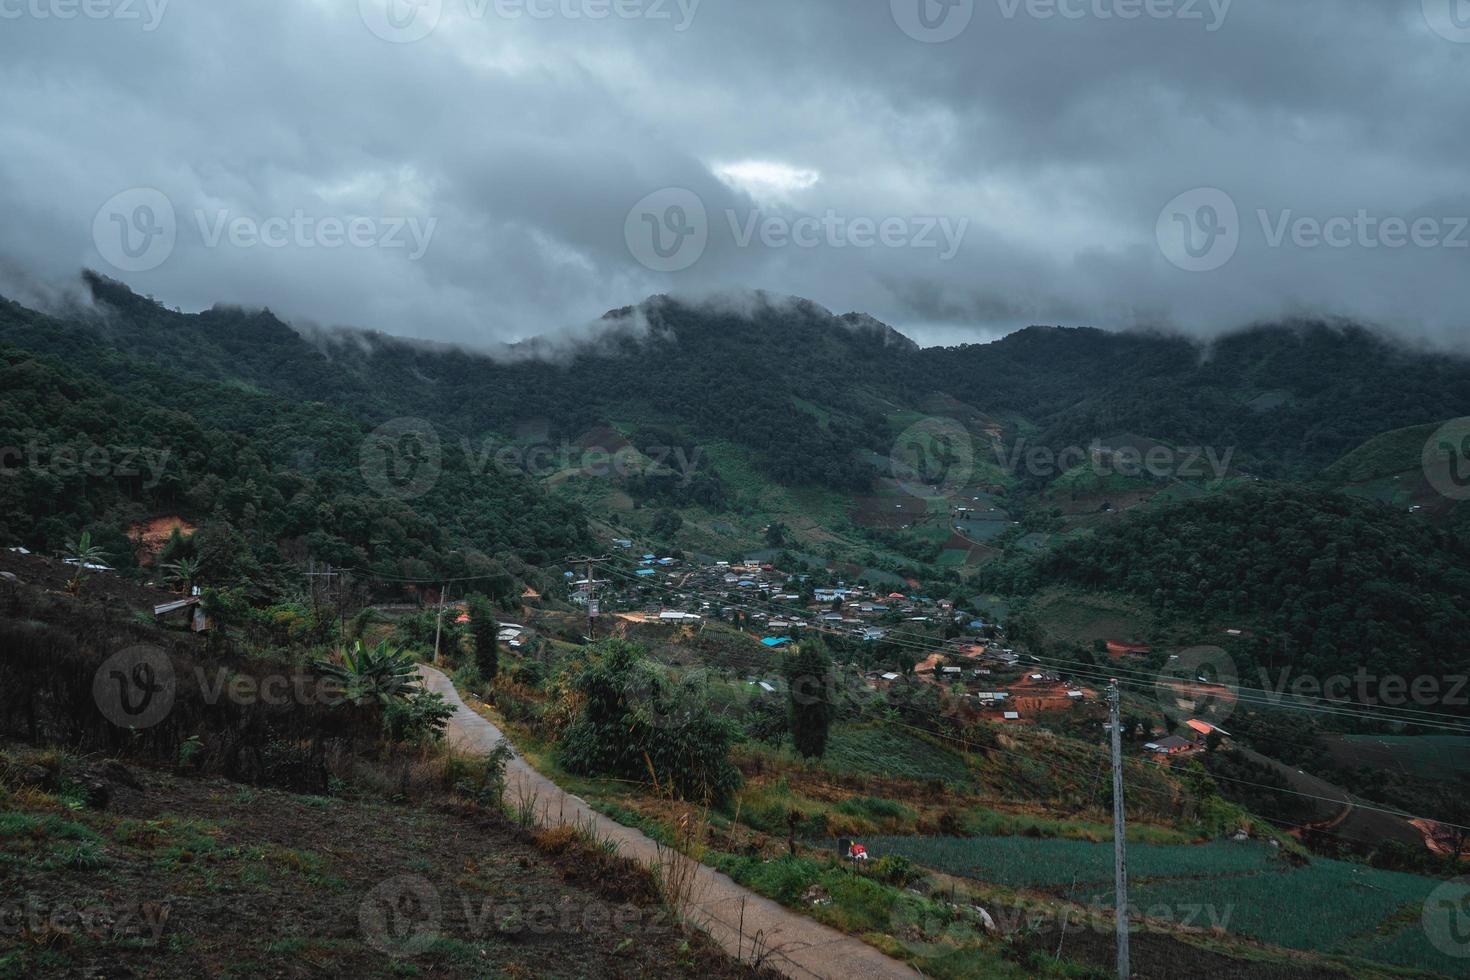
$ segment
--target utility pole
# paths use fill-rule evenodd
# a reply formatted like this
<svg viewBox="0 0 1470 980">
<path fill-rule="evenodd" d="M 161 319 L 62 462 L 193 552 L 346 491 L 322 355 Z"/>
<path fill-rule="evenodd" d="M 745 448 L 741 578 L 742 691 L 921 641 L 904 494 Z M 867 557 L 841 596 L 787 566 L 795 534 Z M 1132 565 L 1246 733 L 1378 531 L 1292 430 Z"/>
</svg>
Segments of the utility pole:
<svg viewBox="0 0 1470 980">
<path fill-rule="evenodd" d="M 332 580 L 342 578 L 341 574 L 333 571 L 330 563 L 326 563 L 326 572 L 317 572 L 314 557 L 309 563 L 309 570 L 305 573 L 308 580 L 314 619 L 319 623 L 321 618 L 320 611 L 323 595 L 328 602 L 331 597 Z M 325 579 L 324 584 L 319 583 L 317 579 Z"/>
<path fill-rule="evenodd" d="M 593 559 L 588 558 L 586 564 L 587 596 L 587 629 L 589 642 L 595 640 L 595 621 L 600 610 L 598 609 L 595 591 L 595 581 L 593 575 Z"/>
<path fill-rule="evenodd" d="M 1130 980 L 1127 884 L 1126 835 L 1122 751 L 1121 747 L 1120 692 L 1118 681 L 1114 679 L 1110 681 L 1109 697 L 1112 758 L 1115 853 L 1115 912 L 1117 943 L 1117 969 L 1120 980 Z"/>
<path fill-rule="evenodd" d="M 596 557 L 585 556 L 568 558 L 568 563 L 573 565 L 580 563 L 584 565 L 585 573 L 587 620 L 587 638 L 590 643 L 595 639 L 595 621 L 601 613 L 596 595 L 594 572 L 595 567 L 611 560 L 610 556 Z"/>
<path fill-rule="evenodd" d="M 440 663 L 440 641 L 442 630 L 442 622 L 445 606 L 445 601 L 448 585 L 446 582 L 441 588 L 440 600 L 438 613 L 436 619 L 436 631 L 433 662 L 437 667 Z"/>
</svg>

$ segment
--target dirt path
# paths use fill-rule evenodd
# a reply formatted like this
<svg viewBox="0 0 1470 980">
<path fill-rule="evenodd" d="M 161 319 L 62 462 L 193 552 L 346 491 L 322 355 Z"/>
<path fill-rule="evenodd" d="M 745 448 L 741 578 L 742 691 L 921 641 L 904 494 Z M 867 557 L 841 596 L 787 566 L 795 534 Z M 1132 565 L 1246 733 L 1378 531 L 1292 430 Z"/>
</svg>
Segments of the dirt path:
<svg viewBox="0 0 1470 980">
<path fill-rule="evenodd" d="M 917 978 L 918 973 L 857 940 L 789 910 L 733 882 L 727 877 L 701 864 L 692 900 L 691 918 L 732 954 L 750 960 L 753 936 L 761 935 L 763 947 L 772 951 L 765 964 L 799 980 L 835 978 L 858 980 L 865 978 Z M 507 798 L 514 801 L 535 794 L 544 824 L 593 820 L 600 835 L 619 841 L 621 854 L 645 863 L 657 861 L 658 849 L 651 839 L 592 810 L 583 800 L 564 791 L 516 756 L 507 769 Z M 426 688 L 441 694 L 457 710 L 450 722 L 449 743 L 461 751 L 486 752 L 504 738 L 499 729 L 465 705 L 446 675 L 430 667 L 420 666 Z"/>
</svg>

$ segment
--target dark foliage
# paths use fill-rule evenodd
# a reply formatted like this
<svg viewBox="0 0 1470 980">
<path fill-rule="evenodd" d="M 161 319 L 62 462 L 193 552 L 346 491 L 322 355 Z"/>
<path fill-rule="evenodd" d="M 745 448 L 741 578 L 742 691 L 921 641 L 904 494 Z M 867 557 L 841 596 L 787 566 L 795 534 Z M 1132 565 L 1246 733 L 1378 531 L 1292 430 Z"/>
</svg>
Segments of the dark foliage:
<svg viewBox="0 0 1470 980">
<path fill-rule="evenodd" d="M 649 661 L 642 647 L 610 639 L 589 648 L 589 658 L 578 667 L 572 685 L 586 702 L 582 712 L 564 733 L 560 748 L 562 763 L 574 773 L 653 781 L 685 798 L 717 805 L 724 802 L 739 785 L 740 775 L 728 756 L 736 733 L 730 722 L 714 716 L 697 685 L 671 685 Z"/>
<path fill-rule="evenodd" d="M 1274 672 L 1287 671 L 1289 677 L 1327 678 L 1364 669 L 1371 678 L 1456 677 L 1470 671 L 1470 611 L 1463 602 L 1470 589 L 1470 544 L 1419 520 L 1341 495 L 1287 486 L 1258 485 L 1136 515 L 1093 536 L 1075 540 L 1034 561 L 1008 565 L 991 573 L 991 585 L 1024 592 L 1055 581 L 1137 594 L 1167 612 L 1216 620 L 1233 616 L 1247 617 L 1260 628 L 1243 650 L 1255 662 L 1240 665 L 1250 686 L 1270 686 Z"/>
<path fill-rule="evenodd" d="M 488 598 L 479 594 L 468 597 L 468 609 L 470 617 L 470 631 L 480 678 L 485 681 L 493 681 L 499 672 L 498 641 L 499 625 L 493 608 Z"/>
<path fill-rule="evenodd" d="M 808 758 L 821 757 L 825 752 L 831 723 L 836 713 L 836 690 L 832 657 L 828 648 L 820 639 L 810 638 L 803 641 L 794 653 L 788 654 L 783 664 L 783 671 L 789 686 L 790 708 L 790 730 L 794 745 L 800 754 Z"/>
</svg>

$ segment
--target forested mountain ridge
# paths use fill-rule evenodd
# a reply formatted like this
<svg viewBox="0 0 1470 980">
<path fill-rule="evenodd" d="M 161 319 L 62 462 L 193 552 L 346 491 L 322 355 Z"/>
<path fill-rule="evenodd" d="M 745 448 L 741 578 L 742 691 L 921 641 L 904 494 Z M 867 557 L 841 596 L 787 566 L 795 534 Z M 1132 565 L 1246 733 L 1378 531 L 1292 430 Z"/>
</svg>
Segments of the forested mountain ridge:
<svg viewBox="0 0 1470 980">
<path fill-rule="evenodd" d="M 982 576 L 990 588 L 1021 595 L 1055 583 L 1139 595 L 1163 614 L 1215 622 L 1231 619 L 1256 627 L 1241 648 L 1259 665 L 1325 676 L 1362 667 L 1378 676 L 1450 676 L 1470 672 L 1470 617 L 1463 600 L 1470 592 L 1470 543 L 1460 534 L 1346 495 L 1281 484 L 1244 486 L 1194 501 L 1138 513 L 1129 520 L 1064 543 L 1038 558 L 990 567 Z"/>
<path fill-rule="evenodd" d="M 0 300 L 0 337 L 10 384 L 0 398 L 0 445 L 101 440 L 174 449 L 179 471 L 152 488 L 32 476 L 5 486 L 6 541 L 52 550 L 87 526 L 118 542 L 122 523 L 171 509 L 251 535 L 257 561 L 276 561 L 275 541 L 290 541 L 295 552 L 384 574 L 430 575 L 511 554 L 540 565 L 587 541 L 587 514 L 535 481 L 486 463 L 485 449 L 525 439 L 563 445 L 617 430 L 640 449 L 654 441 L 695 452 L 705 443 L 729 444 L 749 456 L 762 481 L 746 488 L 743 507 L 765 487 L 813 488 L 893 518 L 894 473 L 885 464 L 901 431 L 924 418 L 957 419 L 985 456 L 994 432 L 1005 449 L 1080 446 L 1127 431 L 1172 445 L 1215 447 L 1255 474 L 1289 480 L 1317 479 L 1332 462 L 1386 430 L 1470 415 L 1470 360 L 1406 349 L 1359 327 L 1309 323 L 1254 328 L 1204 344 L 1173 335 L 1034 326 L 991 344 L 922 349 L 890 327 L 861 313 L 836 316 L 812 302 L 763 294 L 695 302 L 661 296 L 606 314 L 591 331 L 476 351 L 354 331 L 295 329 L 269 312 L 217 307 L 194 315 L 171 311 L 116 282 L 88 273 L 91 304 L 47 314 Z M 444 474 L 421 501 L 369 493 L 358 466 L 365 438 L 385 421 L 425 419 L 440 441 Z M 624 487 L 638 505 L 719 513 L 728 506 L 718 467 L 708 461 L 688 485 L 632 477 Z M 1005 508 L 1019 518 L 1059 474 L 1015 476 Z M 878 543 L 909 556 L 955 546 L 936 539 L 911 547 L 849 527 L 835 551 Z M 989 560 L 972 550 L 967 567 Z"/>
<path fill-rule="evenodd" d="M 86 275 L 100 314 L 37 321 L 13 305 L 0 315 L 0 340 L 56 354 L 98 343 L 143 357 L 175 352 L 181 371 L 213 380 L 241 382 L 291 398 L 353 405 L 355 413 L 374 420 L 421 415 L 455 433 L 478 438 L 535 423 L 552 438 L 575 438 L 636 406 L 696 438 L 725 438 L 757 450 L 774 480 L 850 490 L 867 486 L 872 474 L 853 457 L 865 450 L 887 454 L 894 434 L 883 416 L 923 407 L 940 395 L 999 419 L 1025 419 L 1033 429 L 1029 442 L 1058 449 L 1129 431 L 1173 444 L 1230 447 L 1253 473 L 1299 479 L 1310 477 L 1362 443 L 1387 430 L 1470 415 L 1470 359 L 1410 350 L 1358 326 L 1313 323 L 1253 328 L 1203 344 L 1174 335 L 1033 326 L 994 343 L 922 350 L 890 327 L 862 314 L 833 315 L 812 302 L 757 294 L 740 300 L 691 302 L 661 296 L 605 315 L 602 328 L 577 339 L 550 338 L 474 351 L 350 331 L 298 332 L 269 313 L 219 307 L 193 315 L 173 313 L 100 276 Z M 791 409 L 796 402 L 819 407 L 819 417 Z"/>
<path fill-rule="evenodd" d="M 918 357 L 936 382 L 957 393 L 968 379 L 983 378 L 986 385 L 969 399 L 983 410 L 1017 412 L 1040 426 L 1039 441 L 1049 445 L 1087 444 L 1087 440 L 1117 432 L 1137 432 L 1178 445 L 1234 447 L 1240 462 L 1261 475 L 1306 479 L 1382 431 L 1470 415 L 1470 359 L 1457 355 L 1414 350 L 1355 325 L 1302 322 L 1254 327 L 1203 344 L 1169 335 L 1030 328 L 992 344 L 925 350 Z"/>
<path fill-rule="evenodd" d="M 82 531 L 90 531 L 110 563 L 126 570 L 136 561 L 128 529 L 162 515 L 176 516 L 201 529 L 190 549 L 212 581 L 250 584 L 263 595 L 294 573 L 293 564 L 310 558 L 378 576 L 419 578 L 455 572 L 486 574 L 550 562 L 587 543 L 586 516 L 577 506 L 545 493 L 532 481 L 491 467 L 477 472 L 463 454 L 441 453 L 434 480 L 412 498 L 376 487 L 364 475 L 370 423 L 342 408 L 251 390 L 234 383 L 211 382 L 101 347 L 56 357 L 0 343 L 0 467 L 0 542 L 54 554 Z"/>
</svg>

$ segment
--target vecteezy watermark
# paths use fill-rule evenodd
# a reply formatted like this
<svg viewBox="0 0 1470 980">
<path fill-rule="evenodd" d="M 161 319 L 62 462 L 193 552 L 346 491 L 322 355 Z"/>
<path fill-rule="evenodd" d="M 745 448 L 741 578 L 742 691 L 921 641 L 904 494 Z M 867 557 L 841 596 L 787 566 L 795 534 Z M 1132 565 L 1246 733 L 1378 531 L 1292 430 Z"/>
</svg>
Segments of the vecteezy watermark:
<svg viewBox="0 0 1470 980">
<path fill-rule="evenodd" d="M 431 881 L 420 875 L 404 875 L 384 881 L 371 890 L 359 905 L 359 927 L 366 944 L 383 954 L 406 959 L 428 951 L 443 937 L 467 942 L 592 933 L 622 938 L 656 935 L 670 931 L 674 926 L 664 909 L 642 909 L 630 904 L 614 905 L 594 899 L 573 900 L 568 896 L 555 901 L 520 898 L 486 897 L 483 892 L 457 891 L 447 899 Z"/>
<path fill-rule="evenodd" d="M 177 238 L 177 220 L 172 202 L 161 191 L 151 188 L 132 188 L 115 195 L 102 205 L 94 217 L 92 234 L 94 243 L 102 258 L 120 271 L 135 273 L 150 271 L 162 265 L 173 252 Z"/>
<path fill-rule="evenodd" d="M 1470 216 L 1440 215 L 1407 216 L 1378 213 L 1362 207 L 1349 214 L 1322 216 L 1297 214 L 1293 208 L 1273 210 L 1258 208 L 1255 212 L 1263 245 L 1268 248 L 1389 250 L 1414 249 L 1470 249 Z M 1237 253 L 1245 231 L 1234 198 L 1219 188 L 1200 188 L 1183 193 L 1165 205 L 1156 224 L 1156 240 L 1165 258 L 1181 270 L 1207 273 L 1223 267 Z"/>
<path fill-rule="evenodd" d="M 156 946 L 161 940 L 172 907 L 167 903 L 143 901 L 135 904 L 113 905 L 101 901 L 75 902 L 60 901 L 33 894 L 0 898 L 0 938 L 26 937 L 39 944 L 53 943 L 60 937 L 82 938 L 94 942 L 116 942 L 122 940 L 147 946 Z"/>
<path fill-rule="evenodd" d="M 245 706 L 283 707 L 288 705 L 336 707 L 359 701 L 363 695 L 338 678 L 315 673 L 242 673 L 222 667 L 207 668 L 198 664 L 181 676 L 192 681 L 192 686 L 182 685 L 174 667 L 161 649 L 143 646 L 128 649 L 106 660 L 94 676 L 93 697 L 104 717 L 120 728 L 142 730 L 162 723 L 177 702 L 180 690 L 187 690 L 202 703 L 213 706 L 223 703 Z M 403 681 L 386 689 L 385 693 L 412 694 L 420 690 L 415 682 Z"/>
<path fill-rule="evenodd" d="M 834 248 L 936 249 L 940 261 L 949 261 L 957 255 L 969 227 L 969 219 L 942 216 L 888 217 L 845 216 L 830 208 L 820 216 L 804 215 L 795 217 L 752 210 L 742 215 L 731 208 L 724 212 L 737 247 L 746 248 L 756 241 L 768 249 L 792 247 L 804 249 Z"/>
<path fill-rule="evenodd" d="M 562 442 L 504 443 L 492 437 L 486 439 L 477 447 L 466 437 L 459 442 L 472 476 L 480 476 L 493 464 L 503 475 L 522 474 L 541 480 L 558 475 L 574 475 L 598 479 L 625 478 L 636 476 L 675 478 L 679 486 L 690 486 L 701 467 L 704 457 L 704 447 L 647 445 L 640 448 L 625 444 L 614 446 L 583 440 Z"/>
<path fill-rule="evenodd" d="M 492 436 L 477 443 L 464 436 L 452 449 L 444 446 L 433 423 L 422 419 L 395 419 L 377 428 L 365 438 L 360 451 L 360 470 L 369 488 L 380 495 L 402 500 L 418 499 L 434 489 L 445 470 L 446 454 L 456 450 L 464 460 L 456 466 L 477 480 L 493 469 L 504 475 L 548 479 L 554 477 L 583 477 L 595 479 L 628 479 L 638 477 L 665 482 L 665 486 L 689 487 L 704 466 L 705 452 L 703 446 L 632 445 L 622 440 L 604 439 L 590 432 L 577 440 L 562 440 L 558 445 L 546 440 L 508 443 Z"/>
<path fill-rule="evenodd" d="M 1084 467 L 1100 478 L 1115 475 L 1138 478 L 1196 480 L 1219 480 L 1228 475 L 1235 455 L 1234 447 L 1176 446 L 1155 442 L 1133 445 L 1095 439 L 1089 444 L 1058 447 L 1031 443 L 1021 436 L 1007 447 L 1000 439 L 989 440 L 994 465 L 1008 474 L 1048 480 Z M 896 439 L 889 455 L 890 472 L 901 488 L 914 497 L 954 497 L 966 491 L 981 470 L 979 464 L 985 457 L 971 433 L 957 420 L 931 416 L 911 425 Z"/>
<path fill-rule="evenodd" d="M 1178 447 L 1156 442 L 1145 447 L 1130 445 L 1113 446 L 1096 439 L 1088 447 L 1072 446 L 1056 449 L 1043 445 L 1029 446 L 1024 437 L 1016 440 L 1008 452 L 996 445 L 997 462 L 1009 473 L 1044 479 L 1059 476 L 1085 466 L 1097 477 L 1116 475 L 1137 478 L 1196 480 L 1221 479 L 1228 474 L 1235 452 L 1233 446 L 1220 451 L 1217 447 L 1193 446 Z"/>
<path fill-rule="evenodd" d="M 403 418 L 389 421 L 378 427 L 366 437 L 360 450 L 360 471 L 367 485 L 381 496 L 405 501 L 421 498 L 437 484 L 443 468 L 443 452 L 438 432 L 431 422 L 421 419 Z"/>
<path fill-rule="evenodd" d="M 95 478 L 143 479 L 141 485 L 145 490 L 157 487 L 172 456 L 172 450 L 117 446 L 107 446 L 91 443 L 49 445 L 33 440 L 22 446 L 0 446 L 0 479 L 14 479 L 25 473 L 48 474 L 66 479 L 79 474 Z"/>
<path fill-rule="evenodd" d="M 846 215 L 830 208 L 821 214 L 787 214 L 756 209 L 743 212 L 727 208 L 723 215 L 733 246 L 743 249 L 758 245 L 767 249 L 905 249 L 934 250 L 941 261 L 949 261 L 958 254 L 970 225 L 969 219 L 935 215 L 874 217 Z M 665 188 L 644 197 L 626 215 L 624 229 L 625 242 L 633 258 L 655 272 L 677 272 L 690 268 L 703 256 L 714 230 L 702 198 L 686 188 Z"/>
<path fill-rule="evenodd" d="M 439 219 L 414 216 L 316 215 L 297 208 L 288 215 L 261 216 L 238 214 L 227 209 L 193 211 L 193 228 L 200 246 L 211 250 L 226 247 L 242 249 L 367 249 L 402 250 L 410 262 L 420 260 L 429 250 Z M 115 195 L 100 208 L 93 219 L 93 241 L 102 258 L 120 271 L 134 273 L 152 271 L 167 261 L 177 246 L 181 231 L 179 217 L 171 199 L 155 188 L 133 188 Z"/>
<path fill-rule="evenodd" d="M 653 192 L 636 203 L 626 216 L 624 230 L 625 242 L 634 259 L 652 271 L 666 273 L 684 271 L 699 261 L 708 245 L 710 230 L 708 216 L 703 200 L 690 189 L 671 187 Z"/>
<path fill-rule="evenodd" d="M 127 648 L 107 658 L 95 673 L 92 687 L 94 701 L 105 718 L 120 728 L 141 730 L 154 726 L 166 717 L 175 703 L 177 688 L 173 665 L 166 653 L 156 646 L 140 645 Z"/>
<path fill-rule="evenodd" d="M 1359 209 L 1351 216 L 1341 215 L 1322 218 L 1295 214 L 1292 209 L 1284 209 L 1273 214 L 1263 208 L 1256 212 L 1267 247 L 1280 248 L 1289 241 L 1292 246 L 1304 249 L 1326 248 L 1399 249 L 1409 247 L 1423 249 L 1470 249 L 1470 216 L 1421 216 L 1410 218 L 1400 216 L 1375 214 L 1366 209 Z"/>
<path fill-rule="evenodd" d="M 1039 20 L 1063 19 L 1076 21 L 1085 19 L 1130 21 L 1144 19 L 1202 23 L 1206 32 L 1214 33 L 1224 26 L 1234 0 L 996 0 L 1006 20 L 1013 20 L 1020 14 Z"/>
<path fill-rule="evenodd" d="M 144 32 L 154 32 L 159 26 L 171 0 L 0 0 L 0 20 L 72 21 L 76 20 L 138 22 Z"/>
<path fill-rule="evenodd" d="M 1465 0 L 1422 0 L 1423 15 L 1428 26 L 1439 36 L 1455 43 L 1470 44 L 1470 3 Z"/>
<path fill-rule="evenodd" d="M 369 946 L 387 956 L 410 957 L 423 953 L 439 939 L 443 923 L 443 908 L 438 890 L 425 877 L 406 875 L 390 879 L 375 886 L 359 905 L 359 927 L 362 935 Z"/>
<path fill-rule="evenodd" d="M 1161 252 L 1170 263 L 1187 272 L 1206 272 L 1221 268 L 1233 258 L 1240 244 L 1240 220 L 1236 205 L 1228 194 L 1218 188 L 1198 188 L 1178 195 L 1161 210 L 1156 223 L 1155 235 Z"/>
<path fill-rule="evenodd" d="M 1444 497 L 1459 501 L 1470 500 L 1470 416 L 1445 423 L 1426 442 L 1422 456 L 1423 471 L 1429 484 Z"/>
<path fill-rule="evenodd" d="M 1433 945 L 1442 953 L 1453 958 L 1470 959 L 1470 877 L 1462 876 L 1442 883 L 1431 892 L 1424 902 L 1421 919 L 1424 930 Z"/>
<path fill-rule="evenodd" d="M 498 19 L 507 21 L 542 20 L 599 21 L 610 19 L 639 20 L 670 24 L 675 32 L 682 33 L 690 28 L 702 0 L 450 0 L 463 4 L 459 15 L 472 20 Z M 421 40 L 434 33 L 443 18 L 446 0 L 359 0 L 359 13 L 367 29 L 380 39 L 393 43 L 410 43 Z"/>
<path fill-rule="evenodd" d="M 336 249 L 341 248 L 407 250 L 408 261 L 418 261 L 427 252 L 438 224 L 438 219 L 403 216 L 367 217 L 314 216 L 298 208 L 289 216 L 275 216 L 262 219 L 221 209 L 210 213 L 201 209 L 194 212 L 201 242 L 210 249 L 226 245 L 236 248 L 263 248 Z"/>
<path fill-rule="evenodd" d="M 1104 21 L 1165 20 L 1202 23 L 1207 32 L 1214 33 L 1223 27 L 1234 0 L 994 0 L 1004 20 L 1014 20 L 1020 16 L 1042 21 L 1057 19 L 1073 21 L 1087 19 Z M 975 12 L 975 0 L 890 0 L 891 13 L 897 26 L 912 39 L 927 43 L 941 43 L 955 39 L 969 27 Z"/>
<path fill-rule="evenodd" d="M 1165 717 L 1176 722 L 1199 720 L 1218 727 L 1232 715 L 1237 705 L 1237 695 L 1240 688 L 1235 662 L 1223 649 L 1213 646 L 1196 646 L 1181 651 L 1170 657 L 1155 679 L 1156 702 Z"/>
<path fill-rule="evenodd" d="M 975 0 L 890 0 L 891 11 L 895 24 L 912 39 L 927 43 L 941 43 L 952 40 L 964 32 L 973 18 L 975 10 Z"/>
<path fill-rule="evenodd" d="M 1293 673 L 1288 668 L 1277 671 L 1274 677 L 1265 667 L 1259 671 L 1260 684 L 1256 694 L 1272 701 L 1280 701 L 1286 698 L 1321 700 L 1385 707 L 1470 707 L 1470 676 L 1462 675 L 1437 676 L 1425 674 L 1410 676 L 1394 674 L 1382 675 L 1368 671 L 1366 667 L 1359 667 L 1354 673 L 1323 676 Z"/>
<path fill-rule="evenodd" d="M 972 942 L 975 935 L 984 931 L 1004 936 L 1040 933 L 1056 926 L 1073 935 L 1089 932 L 1111 938 L 1117 930 L 1111 895 L 1092 896 L 1079 908 L 1064 907 L 1059 916 L 1010 904 L 986 907 L 935 901 L 897 903 L 887 931 L 910 950 L 921 955 L 943 955 Z M 1154 903 L 1130 908 L 1129 934 L 1176 935 L 1181 928 L 1226 932 L 1235 914 L 1235 904 L 1220 906 L 1210 903 Z"/>
<path fill-rule="evenodd" d="M 975 473 L 975 449 L 970 433 L 955 420 L 941 417 L 928 417 L 912 425 L 898 437 L 890 453 L 890 466 L 893 476 L 908 494 L 915 497 L 954 496 L 970 483 Z"/>
</svg>

